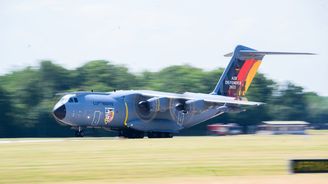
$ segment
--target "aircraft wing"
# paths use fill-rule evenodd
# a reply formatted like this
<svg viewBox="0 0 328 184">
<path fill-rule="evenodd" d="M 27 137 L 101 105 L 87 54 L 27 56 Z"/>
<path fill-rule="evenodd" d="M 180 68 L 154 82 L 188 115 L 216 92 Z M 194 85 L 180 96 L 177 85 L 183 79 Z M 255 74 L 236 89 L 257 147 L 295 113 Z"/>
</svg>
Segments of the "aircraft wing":
<svg viewBox="0 0 328 184">
<path fill-rule="evenodd" d="M 256 102 L 243 100 L 237 100 L 233 97 L 228 97 L 224 96 L 207 94 L 199 93 L 195 93 L 187 92 L 182 94 L 165 92 L 155 91 L 145 90 L 142 90 L 138 91 L 140 95 L 150 97 L 164 97 L 172 99 L 176 99 L 193 100 L 203 100 L 207 102 L 218 103 L 218 104 L 237 105 L 255 106 L 259 106 L 265 103 L 260 102 Z"/>
</svg>

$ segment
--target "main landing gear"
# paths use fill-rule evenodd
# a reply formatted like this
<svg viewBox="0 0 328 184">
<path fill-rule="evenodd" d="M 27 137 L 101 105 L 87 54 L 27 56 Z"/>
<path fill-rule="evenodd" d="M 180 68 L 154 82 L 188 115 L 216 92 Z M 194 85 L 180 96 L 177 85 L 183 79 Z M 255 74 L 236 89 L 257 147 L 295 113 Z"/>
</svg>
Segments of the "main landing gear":
<svg viewBox="0 0 328 184">
<path fill-rule="evenodd" d="M 172 133 L 162 132 L 147 132 L 147 133 L 140 131 L 129 129 L 125 129 L 127 130 L 123 130 L 119 131 L 119 137 L 131 138 L 136 139 L 144 138 L 145 134 L 146 134 L 148 138 L 172 138 L 173 136 L 173 134 Z"/>
<path fill-rule="evenodd" d="M 131 138 L 136 139 L 144 138 L 144 134 L 145 136 L 144 132 L 130 129 L 125 129 L 127 130 L 123 130 L 119 131 L 119 137 Z"/>
<path fill-rule="evenodd" d="M 164 132 L 148 132 L 148 138 L 172 138 L 173 136 L 173 134 L 172 133 Z"/>
</svg>

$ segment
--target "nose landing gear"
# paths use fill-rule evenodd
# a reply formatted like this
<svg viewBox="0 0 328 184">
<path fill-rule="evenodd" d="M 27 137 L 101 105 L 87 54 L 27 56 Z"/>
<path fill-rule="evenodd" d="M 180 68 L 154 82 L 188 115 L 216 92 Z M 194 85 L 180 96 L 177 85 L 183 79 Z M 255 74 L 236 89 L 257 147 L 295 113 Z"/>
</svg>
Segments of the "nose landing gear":
<svg viewBox="0 0 328 184">
<path fill-rule="evenodd" d="M 85 134 L 84 133 L 83 129 L 80 127 L 78 127 L 75 131 L 75 137 L 84 137 Z"/>
</svg>

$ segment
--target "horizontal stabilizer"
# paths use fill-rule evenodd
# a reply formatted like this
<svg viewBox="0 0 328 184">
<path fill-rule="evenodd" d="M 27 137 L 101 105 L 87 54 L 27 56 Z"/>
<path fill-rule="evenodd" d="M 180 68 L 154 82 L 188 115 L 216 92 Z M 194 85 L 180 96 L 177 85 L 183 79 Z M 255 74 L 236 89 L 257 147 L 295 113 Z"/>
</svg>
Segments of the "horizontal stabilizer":
<svg viewBox="0 0 328 184">
<path fill-rule="evenodd" d="M 248 50 L 240 50 L 239 53 L 240 56 L 243 57 L 254 57 L 259 56 L 263 57 L 265 55 L 316 55 L 315 53 L 301 52 L 272 52 L 264 51 Z M 233 52 L 230 52 L 230 53 L 223 55 L 226 57 L 231 57 L 233 56 Z"/>
</svg>

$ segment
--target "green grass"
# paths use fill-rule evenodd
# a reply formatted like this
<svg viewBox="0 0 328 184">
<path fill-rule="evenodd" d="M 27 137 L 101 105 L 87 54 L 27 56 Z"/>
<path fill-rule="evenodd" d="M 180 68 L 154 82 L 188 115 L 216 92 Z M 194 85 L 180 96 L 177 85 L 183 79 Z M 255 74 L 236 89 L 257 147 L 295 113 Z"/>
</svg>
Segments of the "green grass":
<svg viewBox="0 0 328 184">
<path fill-rule="evenodd" d="M 14 141 L 10 143 L 0 143 L 0 183 L 28 183 L 77 182 L 77 181 L 94 183 L 98 181 L 119 182 L 140 182 L 148 180 L 157 180 L 165 178 L 196 177 L 234 176 L 281 175 L 288 175 L 288 160 L 295 158 L 328 158 L 328 134 L 318 134 L 318 135 L 300 136 L 291 135 L 281 136 L 250 135 L 240 136 L 212 137 L 176 137 L 172 139 L 111 139 L 107 138 L 99 139 L 88 138 L 78 139 L 51 139 L 55 142 L 18 142 L 28 140 L 37 141 L 45 139 L 0 139 L 0 142 L 5 140 Z"/>
</svg>

